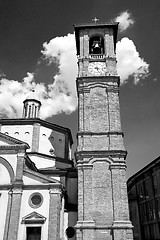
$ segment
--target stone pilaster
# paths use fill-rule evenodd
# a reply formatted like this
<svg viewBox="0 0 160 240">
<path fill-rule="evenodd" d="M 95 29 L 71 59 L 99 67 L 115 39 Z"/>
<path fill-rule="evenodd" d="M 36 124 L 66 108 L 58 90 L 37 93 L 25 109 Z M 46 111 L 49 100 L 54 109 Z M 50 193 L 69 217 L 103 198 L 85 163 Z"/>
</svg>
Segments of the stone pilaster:
<svg viewBox="0 0 160 240">
<path fill-rule="evenodd" d="M 16 173 L 15 180 L 18 184 L 18 182 L 21 183 L 22 183 L 23 179 L 23 169 L 25 161 L 25 149 L 23 152 L 19 152 L 17 155 L 17 164 Z"/>
<path fill-rule="evenodd" d="M 49 213 L 49 217 L 48 234 L 48 240 L 59 240 L 60 238 L 60 219 L 61 201 L 61 189 L 59 188 L 55 188 L 53 187 L 50 191 L 50 196 Z"/>
<path fill-rule="evenodd" d="M 92 193 L 92 169 L 93 165 L 91 164 L 78 164 L 78 209 L 79 207 L 78 214 L 78 218 L 79 220 L 76 225 L 76 239 L 79 240 L 86 240 L 88 237 L 88 232 L 90 235 L 90 240 L 94 239 L 94 233 L 93 235 L 95 224 L 95 223 L 92 219 Z"/>
<path fill-rule="evenodd" d="M 5 226 L 3 240 L 7 240 L 8 239 L 9 227 L 10 217 L 11 213 L 12 199 L 12 191 L 9 191 L 8 194 L 8 201 L 7 210 L 6 217 Z"/>
<path fill-rule="evenodd" d="M 84 220 L 89 221 L 93 220 L 92 219 L 92 216 L 91 216 L 93 204 L 92 201 L 92 169 L 93 165 L 91 164 L 83 164 L 84 183 L 84 189 L 83 187 L 84 195 L 83 193 L 84 197 Z"/>
<path fill-rule="evenodd" d="M 117 164 L 112 164 L 110 165 L 111 175 L 112 186 L 113 202 L 113 226 L 112 224 L 114 240 L 121 240 L 119 239 L 127 240 L 131 240 L 133 239 L 132 230 L 133 227 L 129 219 L 128 201 L 127 194 L 126 177 L 125 173 L 126 169 L 126 165 L 124 164 L 121 165 Z"/>
<path fill-rule="evenodd" d="M 38 123 L 34 123 L 33 128 L 32 140 L 32 144 L 31 151 L 34 152 L 38 152 L 39 147 L 39 143 L 40 131 L 40 124 Z"/>
<path fill-rule="evenodd" d="M 20 213 L 21 205 L 22 192 L 22 188 L 19 184 L 18 186 L 15 185 L 12 191 L 12 195 L 11 206 L 10 217 L 8 227 L 8 235 L 6 239 L 9 240 L 17 240 L 18 238 L 18 229 Z"/>
<path fill-rule="evenodd" d="M 78 217 L 79 221 L 83 221 L 83 214 L 84 210 L 83 201 L 84 195 L 83 186 L 84 188 L 83 184 L 84 186 L 83 170 L 82 165 L 79 165 L 77 166 L 78 170 Z"/>
</svg>

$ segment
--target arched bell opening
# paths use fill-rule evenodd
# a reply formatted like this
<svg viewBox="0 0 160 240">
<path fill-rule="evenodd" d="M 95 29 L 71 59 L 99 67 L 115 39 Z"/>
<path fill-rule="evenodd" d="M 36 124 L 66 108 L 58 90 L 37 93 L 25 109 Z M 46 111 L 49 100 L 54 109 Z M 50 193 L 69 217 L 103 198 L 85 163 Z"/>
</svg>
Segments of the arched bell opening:
<svg viewBox="0 0 160 240">
<path fill-rule="evenodd" d="M 102 36 L 98 35 L 94 36 L 92 36 L 89 41 L 89 54 L 104 54 L 104 38 Z"/>
</svg>

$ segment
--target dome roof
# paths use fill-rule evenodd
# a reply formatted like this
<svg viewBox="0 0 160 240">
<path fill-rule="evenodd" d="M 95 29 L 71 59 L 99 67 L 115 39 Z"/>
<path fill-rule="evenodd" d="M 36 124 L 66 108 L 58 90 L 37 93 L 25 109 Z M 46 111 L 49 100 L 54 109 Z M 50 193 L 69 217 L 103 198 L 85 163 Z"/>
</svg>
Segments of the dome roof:
<svg viewBox="0 0 160 240">
<path fill-rule="evenodd" d="M 34 89 L 32 91 L 28 96 L 23 102 L 24 103 L 27 101 L 34 101 L 39 102 L 40 106 L 41 104 L 41 103 L 37 96 L 37 95 Z"/>
<path fill-rule="evenodd" d="M 23 113 L 22 118 L 38 118 L 39 116 L 40 111 L 41 103 L 37 98 L 37 93 L 36 95 L 35 90 L 32 90 L 32 91 L 29 95 L 23 102 L 24 106 L 23 107 Z"/>
</svg>

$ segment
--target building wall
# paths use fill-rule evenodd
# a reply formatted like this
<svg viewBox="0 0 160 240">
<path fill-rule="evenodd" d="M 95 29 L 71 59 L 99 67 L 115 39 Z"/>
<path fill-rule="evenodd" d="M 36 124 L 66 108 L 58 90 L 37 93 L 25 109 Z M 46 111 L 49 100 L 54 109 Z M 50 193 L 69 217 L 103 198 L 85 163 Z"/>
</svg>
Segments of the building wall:
<svg viewBox="0 0 160 240">
<path fill-rule="evenodd" d="M 39 143 L 39 147 L 38 151 L 41 153 L 48 154 L 46 155 L 51 155 L 50 150 L 52 149 L 54 150 L 53 155 L 57 156 L 58 157 L 65 158 L 65 135 L 61 133 L 54 131 L 51 129 L 41 126 L 40 129 Z"/>
<path fill-rule="evenodd" d="M 157 160 L 147 166 L 132 177 L 128 181 L 128 185 L 129 205 L 131 218 L 133 222 L 134 228 L 134 236 L 135 240 L 139 240 L 140 239 L 145 240 L 156 239 L 156 240 L 160 239 L 160 174 L 159 157 Z M 133 211 L 134 208 L 137 211 Z M 140 223 L 139 225 L 136 223 Z"/>
<path fill-rule="evenodd" d="M 32 125 L 2 125 L 1 128 L 1 132 L 6 134 L 10 136 L 25 142 L 31 147 L 26 151 L 31 152 L 37 152 L 51 156 L 55 156 L 61 158 L 65 158 L 67 159 L 72 156 L 70 156 L 70 147 L 68 143 L 68 138 L 66 137 L 68 136 L 63 133 L 59 132 L 47 127 L 41 126 L 39 125 L 41 124 L 36 124 Z M 68 152 L 66 152 L 66 149 L 68 149 Z"/>
<path fill-rule="evenodd" d="M 1 125 L 1 132 L 15 138 L 25 142 L 29 144 L 30 148 L 32 146 L 32 142 L 33 126 L 31 125 L 13 125 L 15 126 L 11 125 Z"/>
<path fill-rule="evenodd" d="M 48 238 L 48 228 L 49 210 L 49 192 L 48 190 L 44 190 L 37 189 L 33 190 L 25 190 L 23 191 L 21 205 L 19 222 L 18 233 L 18 240 L 26 239 L 26 227 L 29 226 L 42 226 L 42 238 L 40 239 L 44 240 Z M 45 224 L 24 224 L 22 221 L 23 218 L 34 211 L 40 214 L 46 218 L 46 221 L 43 223 Z M 43 201 L 42 205 L 38 208 L 32 208 L 30 205 L 30 198 L 31 194 L 36 193 L 36 192 L 40 193 L 43 197 Z"/>
<path fill-rule="evenodd" d="M 56 162 L 54 158 L 51 158 L 39 155 L 29 155 L 30 158 L 35 164 L 38 169 L 46 167 L 46 168 L 49 167 L 54 167 L 56 163 Z"/>
<path fill-rule="evenodd" d="M 59 236 L 65 236 L 65 231 L 68 225 L 74 226 L 76 224 L 77 214 L 73 209 L 72 216 L 74 217 L 69 217 L 71 214 L 71 210 L 68 214 L 67 220 L 64 219 L 64 196 L 61 188 L 66 187 L 61 185 L 61 177 L 59 173 L 56 174 L 52 174 L 51 179 L 46 175 L 41 174 L 28 169 L 29 168 L 24 168 L 25 164 L 25 158 L 26 156 L 25 149 L 18 149 L 22 142 L 17 142 L 14 147 L 14 139 L 4 137 L 4 145 L 1 139 L 0 146 L 0 168 L 0 230 L 1 228 L 0 240 L 26 240 L 26 230 L 27 226 L 31 227 L 42 226 L 41 240 L 53 240 L 51 239 L 60 240 Z M 49 156 L 43 155 L 37 156 L 33 154 L 30 154 L 32 160 L 36 163 L 38 167 L 55 167 L 55 159 Z M 77 182 L 76 178 L 65 180 L 66 176 L 64 176 L 64 183 L 67 183 L 67 188 L 69 191 L 71 203 L 77 204 L 76 194 Z M 32 193 L 40 193 L 43 197 L 43 202 L 37 209 L 30 204 L 30 198 Z M 37 222 L 36 219 L 31 219 L 31 223 L 24 222 L 24 219 L 31 214 L 39 214 L 45 219 L 43 223 Z M 43 128 L 43 132 L 50 134 L 51 131 L 46 132 Z M 65 224 L 66 228 L 63 228 Z M 55 179 L 55 184 L 53 181 Z M 61 163 L 62 167 L 63 163 Z"/>
</svg>

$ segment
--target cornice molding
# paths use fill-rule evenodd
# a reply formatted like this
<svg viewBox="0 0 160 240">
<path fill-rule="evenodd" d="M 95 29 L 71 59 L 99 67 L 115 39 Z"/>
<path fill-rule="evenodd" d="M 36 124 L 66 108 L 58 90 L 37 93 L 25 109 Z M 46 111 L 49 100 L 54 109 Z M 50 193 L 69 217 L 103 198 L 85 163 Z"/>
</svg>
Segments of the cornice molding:
<svg viewBox="0 0 160 240">
<path fill-rule="evenodd" d="M 5 145 L 0 146 L 1 147 L 6 148 L 4 147 L 19 146 L 21 148 L 29 149 L 30 148 L 28 144 L 23 141 L 17 139 L 8 135 L 4 134 L 0 132 L 0 140 L 1 138 L 3 142 L 3 139 L 9 144 L 9 143 L 13 145 Z"/>
<path fill-rule="evenodd" d="M 28 169 L 24 169 L 24 176 L 26 176 L 40 182 L 45 183 L 52 183 L 59 184 L 59 183 L 61 184 L 59 181 L 52 178 L 46 176 L 38 172 L 34 172 L 34 171 Z"/>
<path fill-rule="evenodd" d="M 98 157 L 102 157 L 102 158 L 107 157 L 116 158 L 120 158 L 118 159 L 122 158 L 126 159 L 127 153 L 127 151 L 123 150 L 109 150 L 103 151 L 105 150 L 101 151 L 103 150 L 96 151 L 92 151 L 86 150 L 88 151 L 79 151 L 75 152 L 76 159 L 79 160 L 83 159 L 84 158 L 89 158 L 94 157 L 94 158 Z"/>
<path fill-rule="evenodd" d="M 124 133 L 121 131 L 115 131 L 101 132 L 87 132 L 79 131 L 77 134 L 77 136 L 86 136 L 99 135 L 97 136 L 101 135 L 105 135 L 103 136 L 108 135 L 106 136 L 115 135 L 122 135 L 120 136 L 124 137 Z"/>
<path fill-rule="evenodd" d="M 28 119 L 18 118 L 20 119 L 0 119 L 0 125 L 29 125 L 40 124 L 40 125 L 51 129 L 65 134 L 68 133 L 69 139 L 72 146 L 73 142 L 73 141 L 70 129 L 48 122 L 38 118 Z"/>
</svg>

